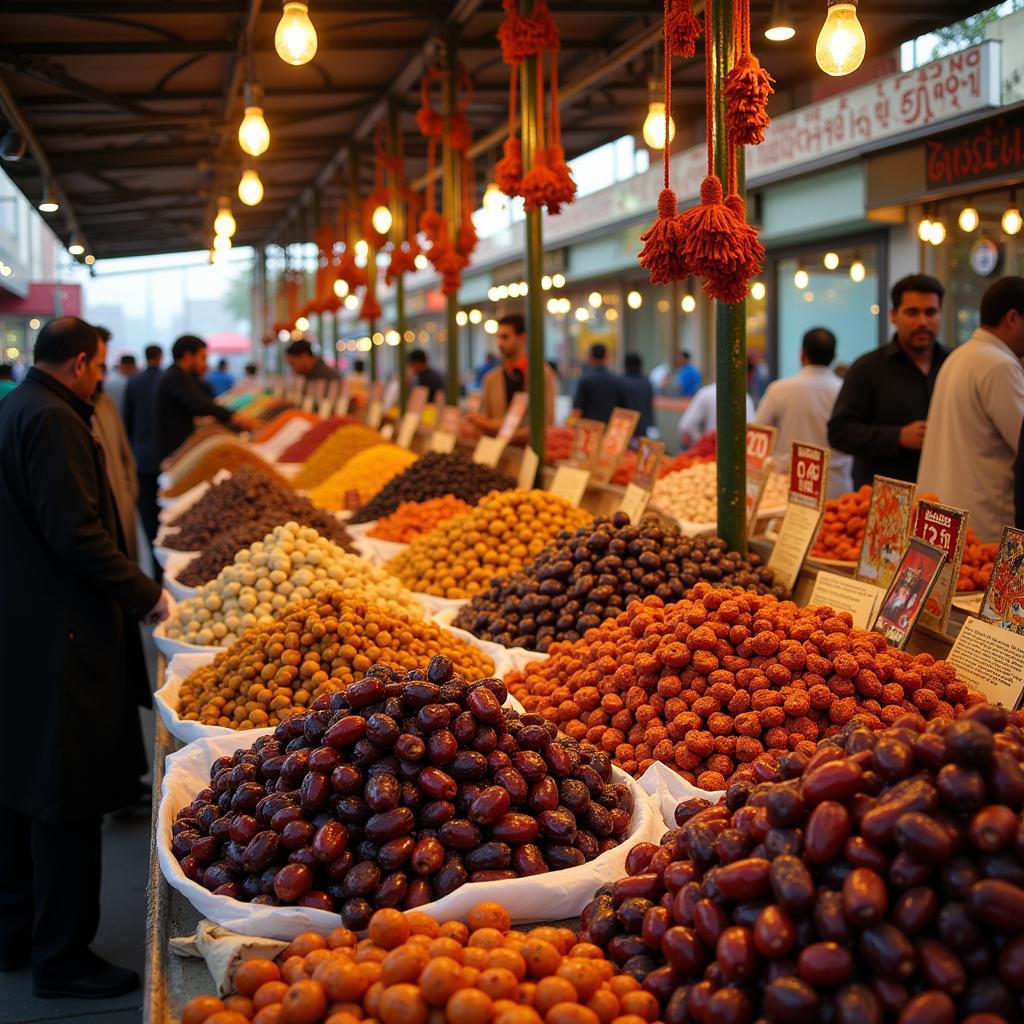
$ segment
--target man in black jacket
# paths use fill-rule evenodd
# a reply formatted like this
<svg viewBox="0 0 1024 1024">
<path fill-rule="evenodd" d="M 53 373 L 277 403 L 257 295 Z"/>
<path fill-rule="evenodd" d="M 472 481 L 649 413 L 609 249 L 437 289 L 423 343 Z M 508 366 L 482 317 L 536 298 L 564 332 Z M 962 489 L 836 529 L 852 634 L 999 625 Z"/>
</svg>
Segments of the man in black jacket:
<svg viewBox="0 0 1024 1024">
<path fill-rule="evenodd" d="M 125 390 L 124 419 L 136 462 L 138 482 L 138 507 L 144 530 L 151 547 L 159 529 L 158 482 L 160 467 L 155 414 L 157 387 L 161 376 L 162 350 L 160 346 L 152 344 L 145 347 L 146 370 L 129 379 Z M 159 581 L 160 567 L 154 557 L 153 566 Z"/>
<path fill-rule="evenodd" d="M 196 418 L 211 417 L 237 430 L 255 430 L 261 426 L 259 421 L 241 412 L 234 413 L 215 402 L 209 390 L 202 381 L 207 369 L 207 347 L 205 342 L 193 335 L 184 335 L 176 340 L 172 348 L 173 365 L 162 375 L 156 387 L 155 422 L 159 462 L 170 455 L 188 439 L 194 431 Z"/>
<path fill-rule="evenodd" d="M 0 404 L 0 520 L 5 526 L 0 552 L 0 649 L 5 653 L 0 688 L 7 726 L 0 750 L 0 810 L 0 970 L 14 970 L 31 962 L 36 996 L 102 998 L 133 990 L 140 981 L 135 973 L 109 964 L 89 950 L 99 919 L 102 815 L 137 799 L 138 776 L 145 766 L 137 706 L 145 677 L 136 623 L 161 621 L 167 614 L 167 596 L 129 559 L 100 449 L 90 430 L 91 398 L 101 377 L 106 345 L 89 324 L 67 316 L 47 323 L 36 340 L 34 365 L 21 385 Z"/>
<path fill-rule="evenodd" d="M 836 449 L 854 456 L 853 487 L 871 484 L 875 474 L 916 483 L 928 411 L 938 371 L 950 351 L 937 341 L 944 290 L 939 280 L 926 275 L 910 275 L 893 286 L 890 318 L 896 333 L 889 344 L 859 357 L 848 370 L 828 425 L 829 443 Z"/>
</svg>

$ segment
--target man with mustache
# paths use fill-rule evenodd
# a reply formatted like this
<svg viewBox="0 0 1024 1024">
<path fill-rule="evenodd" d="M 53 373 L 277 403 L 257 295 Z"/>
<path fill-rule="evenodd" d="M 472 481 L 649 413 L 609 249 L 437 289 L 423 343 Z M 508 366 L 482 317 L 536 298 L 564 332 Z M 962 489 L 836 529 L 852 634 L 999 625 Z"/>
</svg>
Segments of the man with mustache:
<svg viewBox="0 0 1024 1024">
<path fill-rule="evenodd" d="M 854 456 L 853 486 L 870 485 L 875 474 L 916 483 L 929 406 L 939 370 L 950 351 L 937 340 L 945 288 L 937 279 L 926 275 L 909 275 L 893 285 L 890 319 L 896 333 L 889 344 L 863 355 L 851 365 L 838 396 L 827 428 L 831 447 Z"/>
</svg>

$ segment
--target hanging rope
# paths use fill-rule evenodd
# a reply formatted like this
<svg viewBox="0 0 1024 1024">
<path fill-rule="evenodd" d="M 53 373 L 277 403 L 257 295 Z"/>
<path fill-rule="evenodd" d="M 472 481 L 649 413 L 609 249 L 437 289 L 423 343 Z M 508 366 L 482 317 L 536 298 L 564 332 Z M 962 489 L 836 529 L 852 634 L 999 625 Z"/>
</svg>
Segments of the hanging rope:
<svg viewBox="0 0 1024 1024">
<path fill-rule="evenodd" d="M 671 53 L 666 43 L 664 47 L 664 68 L 665 145 L 663 149 L 663 187 L 658 200 L 658 216 L 655 222 L 641 237 L 643 247 L 639 255 L 639 263 L 650 272 L 650 281 L 654 284 L 664 284 L 685 279 L 692 273 L 683 257 L 685 238 L 683 234 L 681 217 L 678 210 L 676 193 L 671 189 L 670 174 L 670 147 L 668 142 L 672 99 L 672 74 Z M 664 22 L 666 31 L 671 0 L 664 0 Z"/>
<path fill-rule="evenodd" d="M 724 91 L 727 106 L 726 119 L 730 144 L 735 146 L 759 144 L 763 142 L 770 119 L 767 112 L 768 99 L 773 93 L 773 79 L 751 50 L 749 0 L 733 0 L 734 28 L 734 65 L 727 75 Z"/>
<path fill-rule="evenodd" d="M 671 57 L 688 59 L 695 56 L 697 41 L 701 33 L 701 22 L 693 12 L 691 0 L 670 0 L 665 16 L 664 31 L 664 44 Z"/>
</svg>

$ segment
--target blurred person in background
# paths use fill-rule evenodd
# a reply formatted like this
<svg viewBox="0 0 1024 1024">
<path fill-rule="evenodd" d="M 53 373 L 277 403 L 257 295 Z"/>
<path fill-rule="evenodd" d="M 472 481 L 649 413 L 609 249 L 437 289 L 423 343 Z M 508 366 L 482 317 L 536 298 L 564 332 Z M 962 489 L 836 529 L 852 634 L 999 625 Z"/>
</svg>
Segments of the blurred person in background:
<svg viewBox="0 0 1024 1024">
<path fill-rule="evenodd" d="M 498 355 L 492 351 L 488 351 L 485 356 L 484 360 L 476 369 L 474 373 L 474 387 L 478 390 L 482 387 L 482 383 L 484 378 L 491 370 L 501 364 Z"/>
<path fill-rule="evenodd" d="M 690 351 L 682 350 L 679 355 L 678 368 L 676 375 L 676 389 L 678 394 L 683 397 L 694 397 L 702 386 L 702 376 L 700 372 L 692 363 L 692 357 Z"/>
<path fill-rule="evenodd" d="M 682 450 L 686 451 L 693 446 L 703 437 L 716 429 L 717 417 L 717 387 L 715 382 L 701 387 L 681 417 L 678 426 Z M 746 408 L 746 422 L 753 422 L 755 413 L 753 402 L 748 392 L 745 396 Z"/>
<path fill-rule="evenodd" d="M 246 363 L 244 369 L 244 375 L 247 380 L 257 378 L 259 372 L 256 363 Z"/>
<path fill-rule="evenodd" d="M 285 358 L 293 373 L 305 378 L 304 391 L 309 388 L 309 381 L 322 379 L 328 381 L 340 379 L 336 370 L 332 368 L 319 356 L 315 354 L 310 343 L 304 339 L 299 339 L 291 343 L 285 350 Z"/>
<path fill-rule="evenodd" d="M 409 352 L 407 360 L 407 370 L 411 387 L 423 386 L 428 388 L 428 402 L 433 402 L 438 391 L 442 392 L 442 398 L 445 391 L 445 383 L 439 372 L 429 366 L 426 354 L 422 349 L 414 349 Z"/>
<path fill-rule="evenodd" d="M 138 550 L 136 508 L 138 489 L 135 460 L 125 426 L 111 397 L 105 390 L 106 368 L 92 399 L 94 410 L 92 421 L 93 433 L 103 451 L 106 476 L 113 495 L 124 536 L 126 551 L 133 561 L 138 562 Z"/>
<path fill-rule="evenodd" d="M 214 398 L 227 392 L 234 386 L 235 380 L 234 376 L 230 373 L 227 359 L 222 358 L 218 361 L 216 370 L 210 372 L 207 377 L 209 383 L 213 390 Z"/>
<path fill-rule="evenodd" d="M 577 419 L 582 418 L 607 423 L 615 407 L 624 407 L 625 397 L 621 378 L 610 370 L 607 364 L 608 354 L 606 346 L 600 343 L 594 343 L 589 350 L 587 364 L 584 368 L 577 385 L 573 408 L 573 416 Z"/>
<path fill-rule="evenodd" d="M 641 356 L 636 353 L 627 353 L 624 360 L 624 373 L 621 379 L 624 402 L 624 408 L 636 411 L 640 414 L 634 437 L 646 437 L 654 427 L 653 401 L 654 390 L 647 376 L 643 373 Z"/>
<path fill-rule="evenodd" d="M 123 415 L 125 390 L 129 379 L 135 374 L 137 369 L 135 357 L 130 354 L 123 354 L 120 358 L 116 367 L 113 371 L 106 374 L 105 379 L 105 391 L 113 400 L 119 415 Z M 111 333 L 105 326 L 96 328 L 109 349 L 111 338 Z"/>
<path fill-rule="evenodd" d="M 161 461 L 155 415 L 157 387 L 161 376 L 162 350 L 159 345 L 151 344 L 145 348 L 146 368 L 129 381 L 125 397 L 124 419 L 136 464 L 138 485 L 138 509 L 143 528 L 151 550 L 159 528 L 158 481 Z M 152 561 L 152 573 L 157 582 L 162 579 L 162 568 L 153 556 Z"/>
<path fill-rule="evenodd" d="M 10 364 L 0 364 L 0 398 L 2 398 L 17 386 L 13 376 L 13 366 Z"/>
</svg>

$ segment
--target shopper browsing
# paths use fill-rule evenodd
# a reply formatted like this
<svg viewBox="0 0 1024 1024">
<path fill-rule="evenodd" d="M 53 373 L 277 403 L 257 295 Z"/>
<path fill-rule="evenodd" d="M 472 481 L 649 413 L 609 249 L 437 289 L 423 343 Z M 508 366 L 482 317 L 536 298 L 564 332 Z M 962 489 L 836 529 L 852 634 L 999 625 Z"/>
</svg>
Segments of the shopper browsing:
<svg viewBox="0 0 1024 1024">
<path fill-rule="evenodd" d="M 682 449 L 689 449 L 708 433 L 716 429 L 717 417 L 717 387 L 715 382 L 700 388 L 680 418 L 678 427 Z M 746 416 L 747 422 L 752 422 L 755 414 L 753 402 L 749 394 L 745 392 Z"/>
<path fill-rule="evenodd" d="M 792 442 L 797 441 L 828 448 L 828 422 L 842 383 L 830 369 L 836 350 L 836 336 L 823 326 L 808 330 L 803 337 L 800 357 L 802 369 L 798 374 L 769 384 L 754 418 L 754 423 L 776 427 L 777 433 L 774 462 L 782 470 L 788 472 Z M 852 489 L 852 458 L 833 449 L 830 456 L 827 497 L 838 497 Z"/>
<path fill-rule="evenodd" d="M 35 342 L 35 363 L 20 386 L 0 403 L 0 520 L 5 526 L 0 550 L 0 648 L 5 653 L 0 692 L 9 719 L 0 753 L 0 771 L 8 782 L 0 791 L 4 817 L 0 838 L 0 969 L 12 971 L 31 962 L 35 996 L 100 998 L 131 991 L 140 983 L 136 972 L 111 965 L 89 950 L 100 918 L 101 816 L 137 799 L 138 778 L 145 765 L 137 706 L 143 678 L 126 654 L 126 635 L 140 619 L 157 623 L 167 616 L 167 595 L 129 559 L 99 447 L 88 428 L 107 347 L 94 328 L 78 318 L 64 317 L 46 323 Z M 29 704 L 25 686 L 31 685 L 31 717 L 17 716 Z"/>
<path fill-rule="evenodd" d="M 132 561 L 138 562 L 136 503 L 138 492 L 136 465 L 129 440 L 121 417 L 113 400 L 105 391 L 105 375 L 91 399 L 94 406 L 92 425 L 93 432 L 102 449 L 107 480 L 114 498 L 128 554 Z"/>
<path fill-rule="evenodd" d="M 158 480 L 161 460 L 154 411 L 158 384 L 161 377 L 162 349 L 152 343 L 145 348 L 146 369 L 129 380 L 125 396 L 124 419 L 136 464 L 138 484 L 138 507 L 143 529 L 151 548 L 159 529 Z M 161 568 L 154 557 L 152 561 L 154 578 L 160 581 L 162 574 Z"/>
<path fill-rule="evenodd" d="M 702 377 L 700 371 L 693 365 L 690 351 L 682 350 L 679 354 L 679 364 L 676 376 L 676 388 L 679 395 L 683 397 L 694 397 L 702 386 Z"/>
<path fill-rule="evenodd" d="M 918 479 L 920 493 L 935 493 L 945 502 L 970 510 L 969 524 L 983 543 L 999 542 L 1004 526 L 1014 524 L 1014 465 L 1024 421 L 1024 370 L 1020 361 L 1024 353 L 1024 277 L 1003 277 L 987 290 L 980 303 L 980 328 L 949 355 L 938 376 L 930 409 Z"/>
<path fill-rule="evenodd" d="M 853 485 L 858 488 L 871 483 L 876 474 L 907 481 L 916 481 L 930 403 L 938 372 L 950 351 L 937 341 L 945 289 L 937 279 L 926 275 L 910 275 L 893 286 L 890 319 L 896 333 L 888 344 L 858 358 L 848 370 L 829 422 L 828 434 L 831 447 L 854 456 Z"/>
<path fill-rule="evenodd" d="M 137 374 L 137 368 L 135 356 L 130 354 L 124 354 L 120 358 L 115 369 L 105 375 L 104 384 L 104 389 L 113 401 L 119 415 L 124 416 L 124 405 L 127 383 Z M 109 349 L 112 334 L 106 327 L 96 327 L 98 331 Z"/>
<path fill-rule="evenodd" d="M 235 380 L 230 371 L 227 359 L 222 358 L 218 360 L 217 369 L 209 373 L 207 380 L 213 391 L 214 397 L 218 397 L 223 394 L 231 390 L 234 386 Z"/>
<path fill-rule="evenodd" d="M 436 370 L 429 366 L 426 354 L 422 349 L 413 349 L 408 356 L 408 367 L 411 386 L 425 386 L 428 390 L 428 401 L 433 402 L 438 392 L 445 393 L 445 384 L 440 374 Z"/>
<path fill-rule="evenodd" d="M 654 426 L 653 406 L 654 390 L 647 376 L 643 373 L 641 356 L 636 353 L 627 353 L 624 362 L 625 371 L 621 380 L 624 408 L 636 411 L 640 414 L 634 437 L 648 437 Z"/>
<path fill-rule="evenodd" d="M 155 418 L 158 457 L 161 461 L 176 450 L 194 431 L 196 418 L 211 417 L 238 430 L 254 430 L 261 426 L 259 421 L 241 412 L 233 413 L 215 402 L 202 381 L 207 369 L 207 345 L 197 336 L 185 335 L 176 340 L 172 349 L 173 364 L 161 377 L 156 387 Z"/>
<path fill-rule="evenodd" d="M 322 358 L 315 354 L 310 343 L 304 339 L 299 339 L 291 343 L 285 351 L 285 357 L 292 371 L 299 376 L 305 378 L 304 389 L 308 388 L 310 380 L 336 380 L 340 377 L 336 370 L 328 366 Z"/>
<path fill-rule="evenodd" d="M 624 407 L 625 395 L 620 378 L 609 369 L 607 348 L 604 344 L 596 343 L 589 348 L 587 365 L 583 370 L 577 386 L 573 410 L 574 417 L 607 423 L 616 407 Z"/>
</svg>

